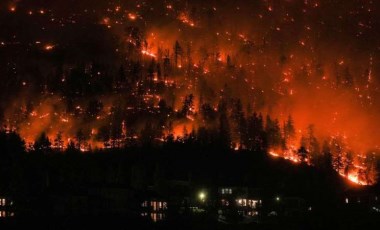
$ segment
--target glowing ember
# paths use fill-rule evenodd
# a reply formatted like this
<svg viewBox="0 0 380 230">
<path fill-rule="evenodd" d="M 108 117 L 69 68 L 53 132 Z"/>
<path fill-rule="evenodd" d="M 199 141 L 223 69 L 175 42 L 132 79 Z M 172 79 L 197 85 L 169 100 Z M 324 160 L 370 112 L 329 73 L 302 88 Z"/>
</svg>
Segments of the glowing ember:
<svg viewBox="0 0 380 230">
<path fill-rule="evenodd" d="M 279 157 L 281 156 L 277 153 L 272 151 L 269 151 L 269 154 L 274 157 Z"/>
<path fill-rule="evenodd" d="M 133 13 L 128 13 L 128 17 L 131 21 L 135 21 L 137 19 L 137 15 Z"/>
<path fill-rule="evenodd" d="M 44 49 L 47 51 L 50 51 L 54 49 L 56 47 L 53 45 L 45 45 Z"/>
<path fill-rule="evenodd" d="M 142 50 L 141 53 L 144 55 L 149 56 L 155 58 L 156 58 L 156 55 L 153 53 L 146 50 Z"/>
<path fill-rule="evenodd" d="M 181 22 L 191 27 L 195 27 L 195 22 L 192 20 L 190 18 L 186 13 L 181 13 L 178 18 Z"/>
</svg>

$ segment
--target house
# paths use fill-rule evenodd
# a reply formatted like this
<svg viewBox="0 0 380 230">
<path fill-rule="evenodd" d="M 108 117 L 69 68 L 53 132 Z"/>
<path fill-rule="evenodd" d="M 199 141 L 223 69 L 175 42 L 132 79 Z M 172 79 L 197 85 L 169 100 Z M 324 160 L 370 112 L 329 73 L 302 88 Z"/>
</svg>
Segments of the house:
<svg viewBox="0 0 380 230">
<path fill-rule="evenodd" d="M 140 199 L 141 199 L 140 212 L 141 217 L 149 219 L 153 221 L 154 222 L 162 221 L 162 220 L 166 219 L 168 210 L 168 204 L 167 199 L 166 199 L 151 191 L 147 191 Z"/>
<path fill-rule="evenodd" d="M 14 217 L 15 213 L 14 206 L 14 201 L 9 197 L 4 196 L 0 196 L 0 218 L 5 218 Z"/>
<path fill-rule="evenodd" d="M 259 196 L 256 189 L 252 189 L 247 187 L 238 187 L 224 186 L 218 188 L 217 200 L 218 216 L 218 220 L 225 223 L 232 222 L 240 222 L 244 223 L 253 222 L 257 222 L 258 220 L 260 209 L 263 203 L 262 199 Z"/>
</svg>

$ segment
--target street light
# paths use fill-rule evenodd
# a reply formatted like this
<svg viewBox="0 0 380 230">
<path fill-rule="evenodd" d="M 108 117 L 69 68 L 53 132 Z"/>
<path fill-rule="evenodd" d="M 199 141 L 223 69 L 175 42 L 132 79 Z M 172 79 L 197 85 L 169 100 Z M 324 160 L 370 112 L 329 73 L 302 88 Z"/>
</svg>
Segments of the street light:
<svg viewBox="0 0 380 230">
<path fill-rule="evenodd" d="M 198 196 L 201 201 L 204 202 L 206 197 L 206 194 L 204 192 L 200 192 Z"/>
</svg>

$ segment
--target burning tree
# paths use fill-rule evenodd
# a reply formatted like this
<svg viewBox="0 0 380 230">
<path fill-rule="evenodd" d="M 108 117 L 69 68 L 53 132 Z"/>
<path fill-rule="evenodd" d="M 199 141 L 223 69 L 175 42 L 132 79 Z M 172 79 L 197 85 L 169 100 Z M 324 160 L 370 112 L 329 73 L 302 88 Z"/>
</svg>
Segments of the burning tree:
<svg viewBox="0 0 380 230">
<path fill-rule="evenodd" d="M 371 151 L 366 154 L 364 165 L 365 163 L 365 171 L 364 176 L 366 184 L 367 184 L 371 185 L 376 183 L 378 178 L 378 171 L 377 167 L 378 165 L 378 161 L 376 157 L 376 153 L 372 151 Z"/>
<path fill-rule="evenodd" d="M 345 145 L 342 138 L 339 136 L 334 136 L 331 140 L 330 144 L 330 148 L 332 156 L 333 162 L 332 160 L 332 165 L 335 170 L 339 173 L 343 173 L 342 170 L 344 170 L 345 166 L 344 164 L 345 152 Z"/>
<path fill-rule="evenodd" d="M 51 143 L 48 136 L 47 136 L 45 132 L 43 132 L 34 143 L 34 150 L 38 152 L 46 153 L 51 150 Z"/>
<path fill-rule="evenodd" d="M 194 114 L 194 98 L 193 94 L 190 94 L 186 96 L 184 100 L 181 112 L 181 115 L 186 117 Z"/>
</svg>

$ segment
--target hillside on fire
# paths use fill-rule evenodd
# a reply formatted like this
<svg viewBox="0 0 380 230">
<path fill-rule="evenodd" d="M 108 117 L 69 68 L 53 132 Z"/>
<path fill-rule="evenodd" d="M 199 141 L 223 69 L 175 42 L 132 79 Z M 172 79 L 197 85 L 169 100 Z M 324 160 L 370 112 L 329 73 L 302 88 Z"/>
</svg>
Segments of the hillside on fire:
<svg viewBox="0 0 380 230">
<path fill-rule="evenodd" d="M 107 216 L 121 220 L 125 217 L 133 223 L 148 220 L 147 228 L 177 226 L 176 220 L 218 228 L 228 228 L 229 224 L 243 227 L 254 225 L 260 228 L 277 228 L 283 224 L 291 229 L 312 225 L 316 228 L 369 225 L 379 217 L 380 122 L 380 5 L 377 1 L 355 0 L 283 0 L 217 0 L 206 1 L 198 0 L 130 0 L 55 0 L 49 1 L 3 0 L 0 7 L 0 222 L 18 223 L 17 218 L 72 217 L 84 217 Z"/>
</svg>

